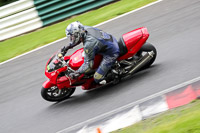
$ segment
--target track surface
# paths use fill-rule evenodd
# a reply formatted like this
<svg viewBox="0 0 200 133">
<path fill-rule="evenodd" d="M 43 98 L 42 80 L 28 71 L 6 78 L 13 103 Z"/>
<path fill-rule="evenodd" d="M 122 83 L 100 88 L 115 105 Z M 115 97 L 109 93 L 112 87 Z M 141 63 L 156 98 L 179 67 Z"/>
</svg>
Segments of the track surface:
<svg viewBox="0 0 200 133">
<path fill-rule="evenodd" d="M 114 35 L 118 38 L 124 33 L 142 26 L 146 26 L 148 28 L 150 35 L 149 41 L 155 45 L 158 51 L 158 58 L 152 67 L 135 75 L 134 77 L 115 86 L 112 86 L 91 91 L 83 91 L 78 88 L 72 98 L 60 103 L 52 103 L 44 101 L 40 95 L 40 88 L 45 80 L 44 69 L 46 62 L 53 53 L 68 41 L 64 40 L 56 44 L 19 58 L 0 66 L 0 98 L 0 132 L 15 133 L 47 133 L 53 133 L 104 113 L 108 112 L 124 105 L 135 101 L 155 93 L 199 76 L 200 56 L 200 43 L 199 39 L 200 31 L 200 0 L 165 0 L 157 4 L 115 20 L 98 27 Z M 69 52 L 72 53 L 76 48 Z"/>
</svg>

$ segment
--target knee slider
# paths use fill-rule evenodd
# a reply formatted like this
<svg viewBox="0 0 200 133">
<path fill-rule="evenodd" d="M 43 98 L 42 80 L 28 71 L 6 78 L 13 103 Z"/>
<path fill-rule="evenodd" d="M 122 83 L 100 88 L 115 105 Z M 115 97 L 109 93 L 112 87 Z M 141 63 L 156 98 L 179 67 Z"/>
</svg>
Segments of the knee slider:
<svg viewBox="0 0 200 133">
<path fill-rule="evenodd" d="M 98 73 L 99 72 L 95 72 L 94 77 L 95 82 L 97 83 L 101 81 L 101 79 L 102 81 L 104 76 L 103 75 Z"/>
</svg>

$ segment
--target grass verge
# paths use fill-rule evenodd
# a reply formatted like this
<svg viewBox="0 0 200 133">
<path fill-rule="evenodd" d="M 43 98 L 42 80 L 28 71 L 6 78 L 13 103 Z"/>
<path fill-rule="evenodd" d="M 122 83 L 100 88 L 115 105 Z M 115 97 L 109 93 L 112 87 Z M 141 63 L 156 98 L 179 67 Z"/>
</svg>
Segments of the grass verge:
<svg viewBox="0 0 200 133">
<path fill-rule="evenodd" d="M 155 0 L 123 0 L 116 2 L 95 10 L 79 15 L 73 17 L 64 21 L 58 23 L 44 28 L 42 28 L 36 31 L 23 35 L 10 39 L 0 42 L 0 62 L 2 62 L 9 59 L 29 51 L 36 48 L 54 41 L 62 38 L 65 37 L 65 28 L 66 28 L 68 24 L 77 20 L 84 24 L 84 25 L 88 25 L 93 26 L 97 24 L 105 21 L 125 13 L 143 6 L 152 2 L 157 1 Z"/>
<path fill-rule="evenodd" d="M 160 115 L 153 118 L 148 119 L 140 122 L 129 127 L 113 132 L 111 133 L 200 133 L 200 100 L 196 100 L 196 101 L 184 106 L 170 110 Z"/>
</svg>

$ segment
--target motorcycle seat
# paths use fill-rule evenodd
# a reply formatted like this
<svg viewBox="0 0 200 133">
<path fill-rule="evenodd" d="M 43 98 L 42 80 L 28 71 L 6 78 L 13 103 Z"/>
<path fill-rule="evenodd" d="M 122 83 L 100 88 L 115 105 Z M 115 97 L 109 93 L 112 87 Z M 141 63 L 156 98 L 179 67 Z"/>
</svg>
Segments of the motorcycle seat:
<svg viewBox="0 0 200 133">
<path fill-rule="evenodd" d="M 118 56 L 122 56 L 125 55 L 128 51 L 125 43 L 124 42 L 123 38 L 121 36 L 118 42 L 119 47 L 120 51 L 120 55 Z"/>
</svg>

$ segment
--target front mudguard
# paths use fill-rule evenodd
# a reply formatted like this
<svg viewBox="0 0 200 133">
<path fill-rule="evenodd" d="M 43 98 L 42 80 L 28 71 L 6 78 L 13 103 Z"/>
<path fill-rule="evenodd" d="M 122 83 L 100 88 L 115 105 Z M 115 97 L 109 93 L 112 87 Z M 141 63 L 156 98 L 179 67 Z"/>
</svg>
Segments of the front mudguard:
<svg viewBox="0 0 200 133">
<path fill-rule="evenodd" d="M 43 84 L 42 86 L 47 89 L 48 88 L 52 88 L 50 87 L 55 86 L 55 84 L 51 83 L 50 80 L 46 80 Z"/>
</svg>

